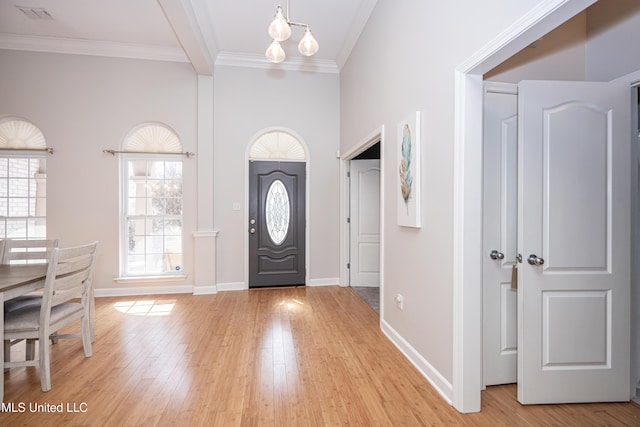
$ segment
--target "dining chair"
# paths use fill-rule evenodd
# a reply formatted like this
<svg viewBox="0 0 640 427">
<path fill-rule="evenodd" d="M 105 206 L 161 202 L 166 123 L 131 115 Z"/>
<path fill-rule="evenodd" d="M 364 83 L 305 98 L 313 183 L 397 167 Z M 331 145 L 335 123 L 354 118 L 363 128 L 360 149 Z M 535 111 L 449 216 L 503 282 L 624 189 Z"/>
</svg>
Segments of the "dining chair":
<svg viewBox="0 0 640 427">
<path fill-rule="evenodd" d="M 36 239 L 32 240 L 20 239 L 4 239 L 2 242 L 2 249 L 0 253 L 0 264 L 48 263 L 53 249 L 59 246 L 59 239 Z M 38 291 L 18 297 L 4 302 L 4 312 L 8 313 L 29 305 L 41 303 L 42 293 Z M 10 347 L 22 341 L 23 340 L 12 340 L 9 346 L 5 346 L 5 360 L 10 360 Z M 32 360 L 34 355 L 28 355 Z"/>
<path fill-rule="evenodd" d="M 5 349 L 11 340 L 27 339 L 27 354 L 35 348 L 35 340 L 39 341 L 38 360 L 5 361 L 4 369 L 23 366 L 40 366 L 41 389 L 45 392 L 51 390 L 50 351 L 49 338 L 53 333 L 70 324 L 80 321 L 83 346 L 85 357 L 92 357 L 89 306 L 90 306 L 89 289 L 95 263 L 95 255 L 98 241 L 87 245 L 65 248 L 54 248 L 49 262 L 41 304 L 28 305 L 5 314 L 4 331 Z M 67 336 L 60 333 L 59 338 Z"/>
</svg>

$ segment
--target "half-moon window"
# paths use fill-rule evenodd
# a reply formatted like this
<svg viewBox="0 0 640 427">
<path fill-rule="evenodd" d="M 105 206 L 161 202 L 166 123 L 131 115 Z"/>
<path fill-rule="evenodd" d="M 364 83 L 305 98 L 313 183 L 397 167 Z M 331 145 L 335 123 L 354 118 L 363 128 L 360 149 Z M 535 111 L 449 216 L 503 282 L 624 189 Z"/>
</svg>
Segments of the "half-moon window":
<svg viewBox="0 0 640 427">
<path fill-rule="evenodd" d="M 140 126 L 129 135 L 125 141 L 124 150 L 137 152 L 178 153 L 182 152 L 182 144 L 176 134 L 166 126 L 158 123 L 149 123 Z"/>
<path fill-rule="evenodd" d="M 251 146 L 249 152 L 249 159 L 254 160 L 270 160 L 274 159 L 283 160 L 306 160 L 306 156 L 305 151 L 300 141 L 290 134 L 285 132 L 277 131 L 262 134 Z"/>
<path fill-rule="evenodd" d="M 40 130 L 30 122 L 23 119 L 11 117 L 9 118 L 0 119 L 0 148 L 21 150 L 19 149 L 46 149 L 46 144 L 44 136 Z"/>
</svg>

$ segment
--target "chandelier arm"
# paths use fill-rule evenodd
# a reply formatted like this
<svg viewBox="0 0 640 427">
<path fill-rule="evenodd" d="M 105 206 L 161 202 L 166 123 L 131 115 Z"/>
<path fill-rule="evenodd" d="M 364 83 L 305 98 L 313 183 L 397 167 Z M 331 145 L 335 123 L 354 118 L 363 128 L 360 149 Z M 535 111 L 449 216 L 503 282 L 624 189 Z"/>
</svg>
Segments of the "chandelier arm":
<svg viewBox="0 0 640 427">
<path fill-rule="evenodd" d="M 309 25 L 304 23 L 299 23 L 287 20 L 287 24 L 297 26 L 309 28 Z"/>
</svg>

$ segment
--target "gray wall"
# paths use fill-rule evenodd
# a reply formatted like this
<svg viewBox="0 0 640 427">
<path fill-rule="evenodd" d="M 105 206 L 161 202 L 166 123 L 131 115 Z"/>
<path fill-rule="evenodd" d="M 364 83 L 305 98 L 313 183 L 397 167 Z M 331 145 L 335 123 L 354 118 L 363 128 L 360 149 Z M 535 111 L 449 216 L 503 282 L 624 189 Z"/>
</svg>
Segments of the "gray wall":
<svg viewBox="0 0 640 427">
<path fill-rule="evenodd" d="M 265 130 L 275 127 L 291 130 L 301 137 L 309 152 L 309 224 L 309 284 L 339 284 L 339 160 L 335 158 L 339 145 L 339 75 L 333 74 L 313 73 L 217 66 L 214 73 L 214 92 L 215 96 L 214 115 L 214 190 L 215 202 L 214 211 L 215 227 L 219 232 L 217 244 L 217 281 L 219 290 L 246 287 L 246 236 L 245 211 L 246 205 L 247 149 L 251 142 Z M 234 203 L 241 204 L 241 211 L 231 210 Z"/>
<path fill-rule="evenodd" d="M 95 288 L 119 287 L 113 280 L 119 273 L 119 158 L 102 153 L 103 149 L 121 149 L 124 138 L 131 129 L 142 122 L 158 121 L 166 124 L 176 131 L 186 151 L 196 151 L 197 119 L 197 78 L 190 64 L 73 55 L 37 53 L 0 50 L 0 115 L 15 115 L 23 117 L 35 124 L 43 132 L 47 143 L 55 151 L 47 160 L 47 230 L 49 237 L 61 238 L 61 245 L 70 245 L 99 240 L 99 253 L 95 275 Z M 194 159 L 184 159 L 184 236 L 190 236 L 195 229 L 195 212 L 196 164 Z M 184 243 L 186 273 L 193 272 L 191 241 Z M 185 284 L 193 284 L 191 274 Z"/>
<path fill-rule="evenodd" d="M 384 180 L 382 186 L 386 199 L 382 228 L 384 233 L 383 298 L 384 307 L 383 325 L 392 329 L 432 368 L 435 376 L 451 384 L 453 373 L 453 204 L 454 69 L 540 1 L 534 0 L 511 2 L 480 2 L 462 1 L 444 2 L 409 0 L 403 1 L 379 0 L 362 34 L 341 74 L 341 152 L 347 152 L 384 124 L 383 168 Z M 397 225 L 395 200 L 396 194 L 396 135 L 398 122 L 415 111 L 422 111 L 422 229 L 408 229 Z M 399 293 L 404 296 L 404 310 L 397 309 L 392 299 Z M 444 395 L 451 396 L 451 387 L 445 385 Z"/>
</svg>

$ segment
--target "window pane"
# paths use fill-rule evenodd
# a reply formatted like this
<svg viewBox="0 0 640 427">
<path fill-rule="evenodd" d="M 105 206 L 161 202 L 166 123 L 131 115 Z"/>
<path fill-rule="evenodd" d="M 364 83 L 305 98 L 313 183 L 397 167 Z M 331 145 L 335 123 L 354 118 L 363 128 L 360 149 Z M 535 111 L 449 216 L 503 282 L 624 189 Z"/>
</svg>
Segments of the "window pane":
<svg viewBox="0 0 640 427">
<path fill-rule="evenodd" d="M 147 253 L 156 253 L 156 254 L 165 252 L 164 251 L 163 238 L 162 236 L 155 236 L 151 235 L 153 236 L 147 236 L 146 240 L 147 248 Z"/>
<path fill-rule="evenodd" d="M 129 255 L 127 260 L 129 265 L 127 265 L 129 273 L 144 273 L 146 269 L 145 262 L 145 255 Z"/>
<path fill-rule="evenodd" d="M 11 179 L 9 186 L 9 197 L 28 197 L 29 193 L 29 180 L 20 178 L 21 179 Z"/>
<path fill-rule="evenodd" d="M 148 254 L 146 257 L 146 266 L 147 272 L 158 273 L 165 272 L 163 260 L 163 255 L 159 254 Z"/>
<path fill-rule="evenodd" d="M 143 198 L 129 198 L 127 202 L 127 215 L 146 215 L 146 207 L 147 199 Z"/>
<path fill-rule="evenodd" d="M 267 230 L 270 237 L 275 245 L 280 245 L 284 240 L 288 232 L 290 219 L 290 213 L 289 198 L 287 190 L 282 181 L 276 179 L 270 186 L 267 192 L 265 212 Z"/>
<path fill-rule="evenodd" d="M 175 273 L 182 270 L 182 161 L 146 160 L 128 160 L 128 180 L 122 185 L 127 192 L 127 204 L 126 215 L 140 218 L 127 218 L 128 224 L 129 245 L 127 260 L 129 264 L 124 274 L 148 274 Z M 144 254 L 144 260 L 130 257 Z"/>
<path fill-rule="evenodd" d="M 182 215 L 182 197 L 174 197 L 165 199 L 165 206 L 166 212 L 165 210 L 166 215 Z"/>
<path fill-rule="evenodd" d="M 182 162 L 166 162 L 165 169 L 165 178 L 168 179 L 172 179 L 177 178 L 181 180 L 182 180 Z"/>
<path fill-rule="evenodd" d="M 169 253 L 180 253 L 181 251 L 182 243 L 181 236 L 166 236 L 165 239 L 165 243 L 166 251 Z"/>
<path fill-rule="evenodd" d="M 29 177 L 29 159 L 19 158 L 9 158 L 9 178 L 25 178 Z"/>
<path fill-rule="evenodd" d="M 38 218 L 39 219 L 29 219 L 28 224 L 27 237 L 30 239 L 46 239 L 46 220 Z"/>
<path fill-rule="evenodd" d="M 28 198 L 9 198 L 9 212 L 10 216 L 16 217 L 17 216 L 21 217 L 25 217 L 29 215 L 28 206 Z"/>
<path fill-rule="evenodd" d="M 6 179 L 6 175 L 1 175 L 2 178 L 1 180 L 0 178 L 0 197 L 4 198 L 8 197 L 8 182 L 10 182 Z M 3 171 L 0 171 L 0 175 L 2 172 Z M 6 173 L 6 169 L 4 172 Z"/>
<path fill-rule="evenodd" d="M 27 234 L 26 220 L 22 219 L 7 219 L 7 238 L 26 238 Z"/>
<path fill-rule="evenodd" d="M 164 178 L 165 174 L 165 162 L 161 161 L 151 161 L 149 167 L 149 176 L 152 178 Z"/>
</svg>

